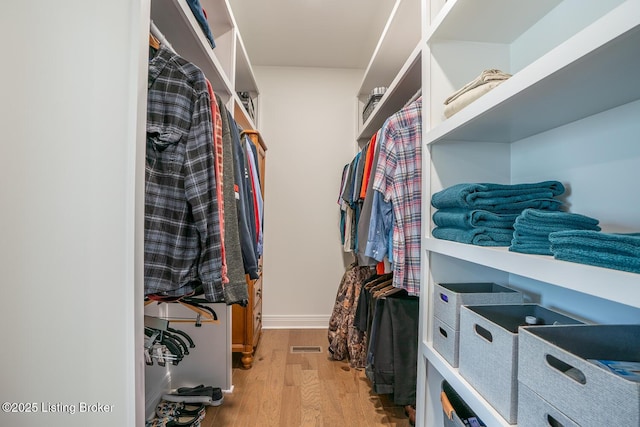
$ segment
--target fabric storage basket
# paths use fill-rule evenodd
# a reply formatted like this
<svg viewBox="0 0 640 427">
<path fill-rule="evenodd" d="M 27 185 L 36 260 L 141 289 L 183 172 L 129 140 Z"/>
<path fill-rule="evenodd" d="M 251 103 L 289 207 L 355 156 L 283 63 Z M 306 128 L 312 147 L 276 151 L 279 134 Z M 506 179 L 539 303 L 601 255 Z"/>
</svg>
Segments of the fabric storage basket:
<svg viewBox="0 0 640 427">
<path fill-rule="evenodd" d="M 453 367 L 458 367 L 459 347 L 459 331 L 453 329 L 438 318 L 434 316 L 433 323 L 433 348 Z"/>
<path fill-rule="evenodd" d="M 528 388 L 527 386 L 519 382 L 518 387 L 518 427 L 580 427 L 580 426 Z"/>
<path fill-rule="evenodd" d="M 523 332 L 520 338 L 519 361 L 521 367 L 518 377 L 519 381 L 582 427 L 625 426 L 640 426 L 640 382 L 631 380 L 589 360 L 607 360 L 640 362 L 640 325 L 579 325 L 553 328 L 532 327 Z"/>
<path fill-rule="evenodd" d="M 521 304 L 519 305 L 499 305 L 463 306 L 460 313 L 460 329 L 459 372 L 496 410 L 507 422 L 513 424 L 517 419 L 517 379 L 518 357 L 518 328 L 524 324 L 526 316 L 535 316 L 543 325 L 562 324 L 580 324 L 577 320 L 535 304 Z"/>
<path fill-rule="evenodd" d="M 475 414 L 466 403 L 450 385 L 447 381 L 442 382 L 441 401 L 444 414 L 444 427 L 484 427 L 485 425 Z"/>
<path fill-rule="evenodd" d="M 434 316 L 438 318 L 449 326 L 454 330 L 460 330 L 460 325 L 459 318 L 461 305 L 468 305 L 495 304 L 518 304 L 523 302 L 523 297 L 521 292 L 493 283 L 445 283 L 434 285 Z"/>
</svg>

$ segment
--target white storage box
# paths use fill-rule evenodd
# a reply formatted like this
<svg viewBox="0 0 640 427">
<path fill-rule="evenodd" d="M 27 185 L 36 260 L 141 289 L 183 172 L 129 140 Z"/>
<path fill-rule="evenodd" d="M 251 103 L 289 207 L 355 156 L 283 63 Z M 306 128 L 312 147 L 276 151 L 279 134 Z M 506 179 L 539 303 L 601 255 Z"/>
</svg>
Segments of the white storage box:
<svg viewBox="0 0 640 427">
<path fill-rule="evenodd" d="M 516 423 L 517 414 L 518 327 L 524 324 L 526 316 L 535 316 L 543 325 L 562 324 L 579 324 L 579 321 L 535 304 L 522 304 L 520 305 L 499 305 L 463 306 L 460 313 L 460 329 L 459 372 L 496 410 L 508 423 Z"/>
<path fill-rule="evenodd" d="M 518 304 L 523 302 L 523 297 L 521 292 L 493 283 L 444 283 L 434 285 L 434 316 L 438 318 L 449 326 L 454 330 L 459 330 L 460 326 L 459 322 L 460 308 L 463 305 L 500 304 Z"/>
<path fill-rule="evenodd" d="M 640 362 L 640 325 L 578 325 L 553 328 L 531 327 L 520 335 L 519 363 L 521 367 L 518 377 L 519 381 L 582 427 L 627 426 L 640 426 L 640 383 L 617 374 L 606 368 L 592 363 L 589 359 Z"/>
<path fill-rule="evenodd" d="M 435 316 L 433 323 L 433 348 L 453 367 L 458 367 L 459 347 L 459 330 L 454 330 Z"/>
</svg>

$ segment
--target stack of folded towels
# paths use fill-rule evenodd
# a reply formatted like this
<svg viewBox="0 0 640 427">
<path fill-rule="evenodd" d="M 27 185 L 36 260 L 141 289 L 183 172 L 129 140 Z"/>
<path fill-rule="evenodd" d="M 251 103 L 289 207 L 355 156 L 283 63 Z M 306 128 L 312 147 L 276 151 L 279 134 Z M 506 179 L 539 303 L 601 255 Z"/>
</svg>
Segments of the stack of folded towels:
<svg viewBox="0 0 640 427">
<path fill-rule="evenodd" d="M 598 220 L 581 214 L 555 211 L 547 211 L 532 209 L 525 209 L 515 220 L 513 236 L 509 250 L 521 253 L 547 255 L 553 255 L 551 251 L 551 244 L 549 238 L 550 233 L 567 230 L 580 230 L 601 231 Z"/>
<path fill-rule="evenodd" d="M 551 252 L 556 259 L 620 270 L 640 274 L 640 233 L 617 234 L 586 230 L 570 230 L 550 233 L 549 238 L 551 245 Z"/>
<path fill-rule="evenodd" d="M 511 74 L 505 73 L 497 69 L 485 69 L 480 75 L 452 94 L 444 101 L 444 114 L 447 119 L 474 101 L 511 77 Z"/>
<path fill-rule="evenodd" d="M 555 198 L 565 192 L 564 186 L 559 181 L 543 181 L 535 183 L 512 184 L 478 183 L 465 183 L 452 186 L 432 195 L 431 205 L 437 209 L 433 216 L 435 227 L 432 233 L 436 238 L 483 246 L 509 246 L 513 238 L 514 223 L 523 210 L 531 208 L 541 210 L 558 211 L 563 203 Z"/>
</svg>

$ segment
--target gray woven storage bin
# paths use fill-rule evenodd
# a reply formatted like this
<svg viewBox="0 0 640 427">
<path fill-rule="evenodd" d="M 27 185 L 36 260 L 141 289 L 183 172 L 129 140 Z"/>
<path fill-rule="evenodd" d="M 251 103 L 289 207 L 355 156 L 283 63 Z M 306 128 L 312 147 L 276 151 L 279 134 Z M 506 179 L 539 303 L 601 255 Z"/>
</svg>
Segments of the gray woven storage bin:
<svg viewBox="0 0 640 427">
<path fill-rule="evenodd" d="M 487 400 L 506 421 L 513 425 L 517 420 L 518 327 L 523 324 L 526 316 L 534 316 L 546 325 L 551 325 L 555 322 L 562 324 L 579 324 L 577 320 L 535 304 L 521 304 L 519 305 L 501 305 L 463 306 L 460 315 L 460 326 L 459 373 Z M 547 326 L 548 329 L 556 326 Z"/>
<path fill-rule="evenodd" d="M 521 333 L 520 340 L 519 359 L 520 369 L 518 375 L 519 381 L 582 427 L 625 426 L 640 426 L 640 382 L 631 381 L 591 362 L 587 359 L 601 359 L 627 361 L 640 361 L 640 325 L 577 325 L 550 328 L 532 327 Z"/>
<path fill-rule="evenodd" d="M 438 318 L 434 318 L 433 323 L 433 348 L 453 367 L 458 367 L 459 347 L 459 330 L 454 330 Z"/>
<path fill-rule="evenodd" d="M 559 410 L 532 391 L 525 385 L 519 382 L 518 385 L 518 427 L 547 427 L 551 426 L 574 427 L 581 427 L 570 419 Z"/>
<path fill-rule="evenodd" d="M 521 292 L 494 283 L 486 282 L 481 282 L 477 283 L 444 283 L 434 285 L 434 316 L 441 320 L 454 330 L 460 330 L 459 320 L 460 308 L 463 305 L 498 304 L 518 304 L 523 302 L 523 296 Z"/>
</svg>

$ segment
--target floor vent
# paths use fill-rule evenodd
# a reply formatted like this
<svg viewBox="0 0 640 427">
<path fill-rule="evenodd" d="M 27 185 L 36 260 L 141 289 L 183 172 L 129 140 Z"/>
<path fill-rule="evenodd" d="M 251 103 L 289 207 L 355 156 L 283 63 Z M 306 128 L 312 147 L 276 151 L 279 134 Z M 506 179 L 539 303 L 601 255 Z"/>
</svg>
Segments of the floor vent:
<svg viewBox="0 0 640 427">
<path fill-rule="evenodd" d="M 290 352 L 293 353 L 321 353 L 322 351 L 322 347 L 320 346 L 291 346 L 290 348 Z"/>
</svg>

